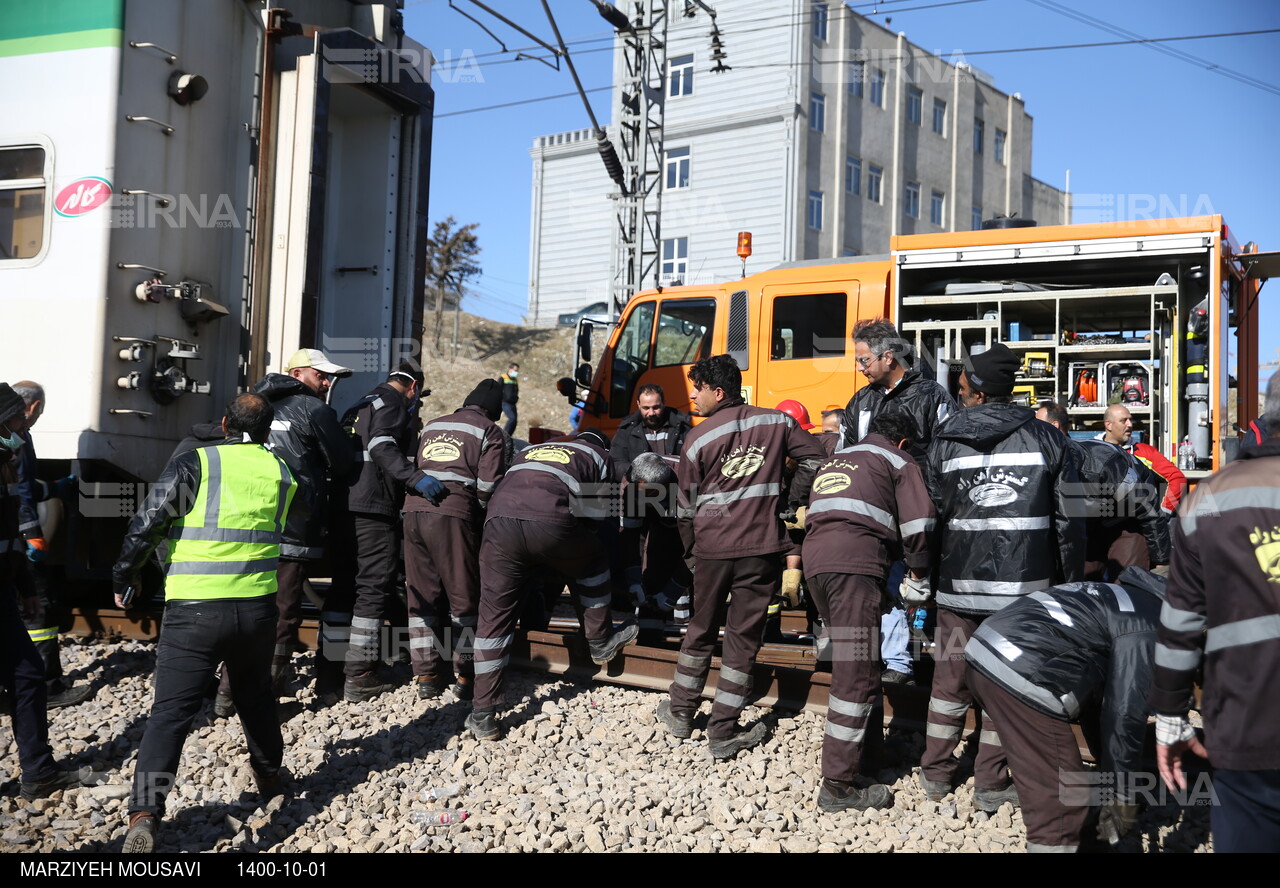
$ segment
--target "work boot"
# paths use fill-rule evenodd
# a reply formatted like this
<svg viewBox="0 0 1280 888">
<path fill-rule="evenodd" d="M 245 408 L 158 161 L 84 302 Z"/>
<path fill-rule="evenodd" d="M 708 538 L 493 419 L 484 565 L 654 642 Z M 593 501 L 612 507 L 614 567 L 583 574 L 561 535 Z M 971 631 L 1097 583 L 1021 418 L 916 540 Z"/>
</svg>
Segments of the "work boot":
<svg viewBox="0 0 1280 888">
<path fill-rule="evenodd" d="M 231 696 L 219 690 L 215 696 L 214 709 L 215 716 L 225 719 L 230 718 L 236 714 L 236 708 Z"/>
<path fill-rule="evenodd" d="M 253 775 L 258 795 L 263 804 L 275 798 L 286 794 L 285 773 L 282 769 L 278 769 L 274 775 L 266 776 L 254 770 Z"/>
<path fill-rule="evenodd" d="M 55 694 L 48 694 L 46 706 L 49 710 L 77 705 L 93 696 L 93 688 L 89 685 L 81 685 L 66 688 Z"/>
<path fill-rule="evenodd" d="M 942 801 L 952 790 L 950 782 L 933 780 L 926 778 L 922 770 L 919 775 L 919 782 L 928 800 L 936 802 Z"/>
<path fill-rule="evenodd" d="M 274 656 L 271 668 L 272 691 L 277 698 L 283 696 L 286 688 L 293 678 L 293 671 L 291 658 L 287 656 Z"/>
<path fill-rule="evenodd" d="M 440 675 L 415 676 L 414 681 L 418 698 L 424 700 L 438 698 L 445 692 L 448 687 L 447 679 Z"/>
<path fill-rule="evenodd" d="M 913 674 L 902 672 L 892 669 L 885 669 L 881 675 L 881 680 L 882 684 L 894 684 L 905 685 L 913 683 Z"/>
<path fill-rule="evenodd" d="M 886 786 L 879 784 L 872 785 L 864 789 L 823 778 L 818 800 L 818 806 L 820 810 L 831 813 L 849 810 L 862 811 L 873 809 L 886 809 L 893 805 L 893 795 Z"/>
<path fill-rule="evenodd" d="M 343 695 L 346 702 L 361 703 L 394 689 L 394 685 L 382 681 L 375 672 L 370 671 L 356 676 L 347 677 L 344 684 Z"/>
<path fill-rule="evenodd" d="M 693 714 L 679 713 L 672 711 L 669 699 L 665 699 L 659 703 L 657 710 L 658 720 L 665 725 L 671 736 L 680 739 L 687 739 L 692 736 L 693 728 Z"/>
<path fill-rule="evenodd" d="M 639 624 L 627 623 L 618 629 L 605 639 L 599 640 L 589 640 L 589 648 L 592 661 L 598 666 L 606 666 L 617 656 L 621 649 L 635 642 L 639 632 Z"/>
<path fill-rule="evenodd" d="M 78 788 L 84 785 L 84 781 L 90 769 L 85 768 L 82 773 L 81 769 L 61 770 L 56 770 L 46 777 L 28 782 L 23 780 L 20 785 L 20 793 L 23 800 L 30 801 L 46 797 L 59 790 Z"/>
<path fill-rule="evenodd" d="M 973 803 L 976 808 L 988 813 L 996 813 L 1003 803 L 1009 802 L 1016 809 L 1020 806 L 1016 788 L 1011 781 L 1005 788 L 998 790 L 976 788 L 974 792 Z"/>
<path fill-rule="evenodd" d="M 468 702 L 472 701 L 474 694 L 474 686 L 471 680 L 460 678 L 450 688 L 459 701 Z"/>
<path fill-rule="evenodd" d="M 768 732 L 765 723 L 758 721 L 749 728 L 738 728 L 731 737 L 720 739 L 712 738 L 709 744 L 711 753 L 714 759 L 721 760 L 732 758 L 738 753 L 755 747 L 765 740 Z"/>
<path fill-rule="evenodd" d="M 128 829 L 122 848 L 123 853 L 151 853 L 155 850 L 157 826 L 157 820 L 155 816 L 148 812 L 143 811 L 130 814 Z"/>
<path fill-rule="evenodd" d="M 496 712 L 492 709 L 475 709 L 467 716 L 464 722 L 464 727 L 470 731 L 477 740 L 490 741 L 499 739 L 503 732 L 497 719 Z"/>
</svg>

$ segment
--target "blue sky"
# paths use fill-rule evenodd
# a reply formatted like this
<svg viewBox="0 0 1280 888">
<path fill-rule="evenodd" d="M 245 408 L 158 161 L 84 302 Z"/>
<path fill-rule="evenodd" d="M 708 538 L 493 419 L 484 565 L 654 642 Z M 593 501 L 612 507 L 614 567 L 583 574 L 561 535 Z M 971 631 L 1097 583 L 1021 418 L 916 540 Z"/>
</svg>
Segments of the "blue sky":
<svg viewBox="0 0 1280 888">
<path fill-rule="evenodd" d="M 1221 212 L 1239 242 L 1257 241 L 1263 250 L 1280 250 L 1280 33 L 1189 40 L 1160 44 L 1200 60 L 1176 59 L 1147 45 L 1104 46 L 1048 51 L 991 53 L 987 51 L 1126 40 L 1098 23 L 1149 38 L 1280 29 L 1280 4 L 1266 0 L 972 0 L 894 0 L 850 3 L 856 11 L 907 36 L 914 43 L 949 58 L 958 53 L 994 77 L 997 88 L 1021 94 L 1034 121 L 1033 175 L 1063 188 L 1067 169 L 1076 196 L 1109 195 L 1123 218 Z M 463 306 L 470 312 L 518 324 L 527 304 L 531 170 L 529 149 L 535 137 L 590 126 L 578 96 L 530 101 L 575 91 L 568 70 L 514 57 L 532 42 L 465 0 L 453 0 L 501 38 L 510 52 L 443 0 L 408 0 L 404 13 L 407 33 L 434 50 L 436 99 L 430 213 L 433 221 L 451 214 L 461 222 L 478 222 L 484 272 Z M 601 123 L 610 118 L 611 30 L 588 0 L 549 0 Z M 1262 361 L 1275 361 L 1280 347 L 1280 284 L 1277 280 L 1262 288 Z M 538 0 L 485 0 L 487 4 L 550 43 L 552 32 Z M 722 33 L 732 66 L 733 32 Z M 723 12 L 733 0 L 709 3 Z"/>
</svg>

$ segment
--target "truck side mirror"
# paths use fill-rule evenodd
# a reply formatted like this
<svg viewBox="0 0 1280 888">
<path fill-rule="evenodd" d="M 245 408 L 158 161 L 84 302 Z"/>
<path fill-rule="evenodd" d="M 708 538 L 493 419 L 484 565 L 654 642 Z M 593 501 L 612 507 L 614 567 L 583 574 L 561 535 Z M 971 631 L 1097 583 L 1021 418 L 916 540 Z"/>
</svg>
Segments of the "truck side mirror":
<svg viewBox="0 0 1280 888">
<path fill-rule="evenodd" d="M 589 388 L 592 380 L 592 369 L 590 364 L 583 362 L 577 369 L 575 376 L 576 381 L 580 386 Z"/>
<path fill-rule="evenodd" d="M 556 385 L 557 392 L 561 395 L 573 401 L 576 395 L 576 383 L 571 377 L 563 377 L 557 380 Z"/>
<path fill-rule="evenodd" d="M 593 326 L 588 320 L 584 319 L 579 322 L 579 329 L 577 339 L 577 344 L 578 354 L 581 360 L 589 364 L 592 360 L 591 345 Z"/>
</svg>

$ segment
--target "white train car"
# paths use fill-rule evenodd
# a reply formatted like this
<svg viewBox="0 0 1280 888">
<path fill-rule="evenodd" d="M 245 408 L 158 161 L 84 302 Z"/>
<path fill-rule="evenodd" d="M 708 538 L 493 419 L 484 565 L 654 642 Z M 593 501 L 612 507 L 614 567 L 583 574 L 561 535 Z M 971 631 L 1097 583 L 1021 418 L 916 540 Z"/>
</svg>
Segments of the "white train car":
<svg viewBox="0 0 1280 888">
<path fill-rule="evenodd" d="M 282 16 L 257 0 L 43 0 L 39 3 L 6 3 L 0 24 L 0 251 L 0 381 L 36 380 L 46 387 L 48 405 L 34 436 L 45 475 L 74 471 L 81 479 L 79 518 L 113 520 L 115 530 L 73 519 L 66 560 L 73 576 L 101 576 L 118 546 L 120 517 L 136 508 L 138 485 L 156 477 L 173 448 L 194 423 L 218 417 L 228 399 L 283 363 L 298 347 L 318 347 L 359 372 L 333 392 L 338 412 L 372 386 L 391 363 L 415 355 L 420 342 L 432 108 L 429 51 L 402 33 L 398 5 L 335 0 L 298 0 Z"/>
</svg>

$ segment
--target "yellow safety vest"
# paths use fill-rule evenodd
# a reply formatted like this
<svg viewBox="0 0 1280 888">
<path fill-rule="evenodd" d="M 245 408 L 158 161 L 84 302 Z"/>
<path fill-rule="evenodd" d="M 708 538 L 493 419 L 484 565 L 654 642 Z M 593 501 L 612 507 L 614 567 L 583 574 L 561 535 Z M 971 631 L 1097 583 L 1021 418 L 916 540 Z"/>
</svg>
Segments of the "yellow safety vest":
<svg viewBox="0 0 1280 888">
<path fill-rule="evenodd" d="M 201 482 L 190 511 L 171 525 L 165 599 L 236 599 L 266 596 L 277 592 L 277 569 L 284 520 L 298 487 L 285 463 L 259 444 L 226 444 L 196 449 L 201 469 Z"/>
</svg>

